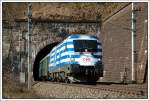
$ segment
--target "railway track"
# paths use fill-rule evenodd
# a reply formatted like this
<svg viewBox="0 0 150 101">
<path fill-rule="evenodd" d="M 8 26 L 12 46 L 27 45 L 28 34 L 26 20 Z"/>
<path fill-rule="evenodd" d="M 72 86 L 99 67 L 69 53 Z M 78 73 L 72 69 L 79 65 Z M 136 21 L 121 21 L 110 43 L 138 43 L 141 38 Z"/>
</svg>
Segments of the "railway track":
<svg viewBox="0 0 150 101">
<path fill-rule="evenodd" d="M 57 82 L 54 82 L 44 81 L 44 83 L 49 84 L 63 85 L 66 86 L 78 87 L 91 89 L 100 90 L 113 92 L 121 94 L 125 94 L 130 95 L 137 96 L 141 97 L 139 96 L 147 96 L 147 90 L 148 88 L 144 85 L 138 85 L 134 84 L 130 85 L 132 84 L 128 85 L 124 85 L 112 84 L 111 85 L 101 84 L 90 85 L 78 83 L 79 84 L 69 84 Z M 34 85 L 38 84 L 40 82 L 35 82 Z"/>
</svg>

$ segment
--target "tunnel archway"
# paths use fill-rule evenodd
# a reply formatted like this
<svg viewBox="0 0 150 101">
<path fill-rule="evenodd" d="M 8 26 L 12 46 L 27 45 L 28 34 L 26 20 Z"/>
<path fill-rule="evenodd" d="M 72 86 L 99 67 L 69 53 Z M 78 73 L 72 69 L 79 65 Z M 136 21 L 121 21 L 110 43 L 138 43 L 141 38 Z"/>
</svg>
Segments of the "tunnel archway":
<svg viewBox="0 0 150 101">
<path fill-rule="evenodd" d="M 35 81 L 41 80 L 39 78 L 39 64 L 40 60 L 46 56 L 52 49 L 52 48 L 58 44 L 60 42 L 54 42 L 56 43 L 52 43 L 46 46 L 42 49 L 40 50 L 36 56 L 33 66 L 33 76 Z"/>
</svg>

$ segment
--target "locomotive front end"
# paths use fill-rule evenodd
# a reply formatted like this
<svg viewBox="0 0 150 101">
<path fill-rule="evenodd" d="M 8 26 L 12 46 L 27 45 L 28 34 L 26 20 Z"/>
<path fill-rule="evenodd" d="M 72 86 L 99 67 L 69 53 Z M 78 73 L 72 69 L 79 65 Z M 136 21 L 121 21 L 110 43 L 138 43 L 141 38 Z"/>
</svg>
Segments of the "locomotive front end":
<svg viewBox="0 0 150 101">
<path fill-rule="evenodd" d="M 74 78 L 79 81 L 82 82 L 94 82 L 98 80 L 100 76 L 101 78 L 103 75 L 102 57 L 102 54 L 101 43 L 96 39 L 91 40 L 91 39 L 86 40 L 84 39 L 81 39 L 77 40 L 73 40 L 74 46 L 74 55 L 72 55 L 79 58 L 77 58 L 71 57 L 70 59 L 72 62 L 73 63 L 74 60 L 74 64 L 72 64 L 71 65 L 71 72 Z"/>
</svg>

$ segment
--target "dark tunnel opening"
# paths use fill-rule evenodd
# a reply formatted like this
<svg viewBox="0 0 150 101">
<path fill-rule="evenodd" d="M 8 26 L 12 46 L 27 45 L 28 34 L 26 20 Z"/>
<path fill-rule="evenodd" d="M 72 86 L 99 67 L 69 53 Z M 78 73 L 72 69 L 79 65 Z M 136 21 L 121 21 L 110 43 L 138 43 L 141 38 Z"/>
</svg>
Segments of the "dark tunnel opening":
<svg viewBox="0 0 150 101">
<path fill-rule="evenodd" d="M 144 83 L 147 83 L 148 81 L 148 59 L 147 59 L 145 71 L 144 79 Z"/>
<path fill-rule="evenodd" d="M 57 43 L 53 43 L 48 45 L 41 50 L 40 50 L 36 56 L 33 66 L 33 72 L 34 80 L 37 81 L 39 80 L 39 64 L 40 60 L 46 56 L 52 49 L 52 48 L 58 44 L 60 42 L 55 42 Z"/>
</svg>

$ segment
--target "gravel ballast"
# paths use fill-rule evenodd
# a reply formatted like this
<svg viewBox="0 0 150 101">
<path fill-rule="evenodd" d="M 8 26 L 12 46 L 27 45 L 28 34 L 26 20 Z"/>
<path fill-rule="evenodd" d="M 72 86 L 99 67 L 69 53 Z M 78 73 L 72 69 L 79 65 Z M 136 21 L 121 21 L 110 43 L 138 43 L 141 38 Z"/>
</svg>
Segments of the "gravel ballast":
<svg viewBox="0 0 150 101">
<path fill-rule="evenodd" d="M 128 99 L 126 98 L 131 99 L 129 98 L 133 99 L 140 98 L 142 99 L 147 97 L 142 96 L 129 94 L 125 94 L 118 92 L 106 91 L 97 89 L 89 88 L 80 87 L 64 85 L 60 84 L 40 82 L 36 84 L 33 86 L 33 90 L 34 89 L 36 94 L 40 96 L 40 98 L 44 98 L 48 99 L 51 98 L 66 99 L 66 98 L 69 99 Z"/>
</svg>

